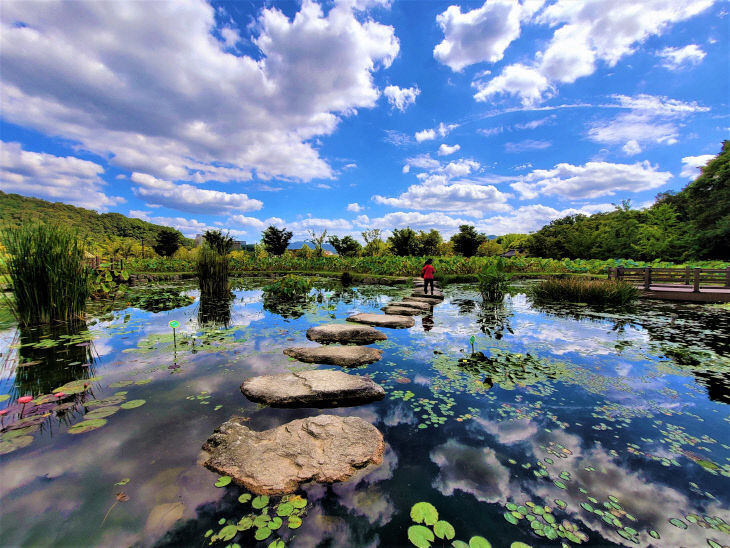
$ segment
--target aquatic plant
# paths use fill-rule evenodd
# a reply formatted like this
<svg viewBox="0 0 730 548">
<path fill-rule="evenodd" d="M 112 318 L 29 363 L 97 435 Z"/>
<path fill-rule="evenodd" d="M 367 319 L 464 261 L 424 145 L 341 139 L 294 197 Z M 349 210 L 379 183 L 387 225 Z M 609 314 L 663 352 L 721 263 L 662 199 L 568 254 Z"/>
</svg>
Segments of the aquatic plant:
<svg viewBox="0 0 730 548">
<path fill-rule="evenodd" d="M 131 305 L 142 310 L 153 312 L 158 312 L 171 310 L 190 305 L 195 299 L 179 292 L 168 290 L 163 290 L 153 293 L 146 292 L 129 299 Z"/>
<path fill-rule="evenodd" d="M 482 296 L 484 302 L 501 302 L 507 292 L 509 287 L 508 278 L 504 271 L 503 262 L 499 261 L 485 267 L 478 275 L 478 289 Z"/>
<path fill-rule="evenodd" d="M 352 284 L 353 280 L 353 276 L 352 275 L 349 271 L 344 271 L 341 275 L 340 280 L 342 285 L 346 287 Z"/>
<path fill-rule="evenodd" d="M 544 280 L 532 288 L 530 295 L 535 301 L 562 301 L 595 304 L 626 305 L 638 297 L 639 291 L 631 284 L 622 280 L 594 280 L 579 278 L 553 278 Z"/>
<path fill-rule="evenodd" d="M 418 548 L 429 548 L 436 537 L 445 541 L 452 541 L 451 545 L 457 548 L 491 548 L 491 543 L 482 536 L 472 536 L 468 543 L 460 540 L 453 540 L 456 534 L 454 527 L 448 522 L 444 520 L 439 520 L 438 510 L 431 504 L 427 502 L 418 502 L 411 507 L 410 516 L 416 525 L 411 525 L 408 529 L 407 533 L 409 541 Z"/>
<path fill-rule="evenodd" d="M 215 296 L 221 296 L 229 293 L 229 260 L 227 256 L 221 254 L 206 244 L 204 244 L 199 249 L 197 257 L 196 272 L 201 292 L 201 294 Z"/>
<path fill-rule="evenodd" d="M 84 247 L 75 234 L 57 226 L 38 224 L 28 224 L 15 229 L 3 231 L 0 235 L 0 242 L 5 246 L 8 256 L 3 266 L 3 273 L 8 275 L 12 284 L 14 299 L 6 299 L 7 304 L 19 323 L 29 325 L 71 320 L 83 316 L 90 293 L 90 271 L 84 263 Z"/>
</svg>

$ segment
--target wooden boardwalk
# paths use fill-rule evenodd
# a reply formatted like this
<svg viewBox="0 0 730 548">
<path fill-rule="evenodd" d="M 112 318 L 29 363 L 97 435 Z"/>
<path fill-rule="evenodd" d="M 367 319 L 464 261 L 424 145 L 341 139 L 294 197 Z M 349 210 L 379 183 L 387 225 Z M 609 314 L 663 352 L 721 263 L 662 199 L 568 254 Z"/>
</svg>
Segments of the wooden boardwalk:
<svg viewBox="0 0 730 548">
<path fill-rule="evenodd" d="M 627 268 L 609 268 L 608 275 L 610 279 L 626 280 L 642 290 L 642 297 L 655 299 L 696 302 L 730 302 L 730 268 L 722 269 L 682 268 Z"/>
</svg>

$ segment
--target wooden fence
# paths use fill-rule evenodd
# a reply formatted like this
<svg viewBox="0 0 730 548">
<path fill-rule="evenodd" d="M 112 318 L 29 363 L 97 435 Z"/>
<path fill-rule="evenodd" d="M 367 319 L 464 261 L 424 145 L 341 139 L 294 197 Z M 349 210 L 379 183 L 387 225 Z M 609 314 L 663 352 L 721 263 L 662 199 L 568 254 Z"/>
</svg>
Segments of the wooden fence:
<svg viewBox="0 0 730 548">
<path fill-rule="evenodd" d="M 692 287 L 693 292 L 698 292 L 702 289 L 730 289 L 730 267 L 723 269 L 687 268 L 655 268 L 651 267 L 639 268 L 630 268 L 619 267 L 609 268 L 608 273 L 609 279 L 623 280 L 642 287 L 647 291 L 653 287 L 670 287 L 679 286 Z"/>
<path fill-rule="evenodd" d="M 89 257 L 85 259 L 87 266 L 93 269 L 98 269 L 101 264 L 106 264 L 110 265 L 110 270 L 124 270 L 124 259 L 118 258 L 105 258 L 97 256 Z"/>
</svg>

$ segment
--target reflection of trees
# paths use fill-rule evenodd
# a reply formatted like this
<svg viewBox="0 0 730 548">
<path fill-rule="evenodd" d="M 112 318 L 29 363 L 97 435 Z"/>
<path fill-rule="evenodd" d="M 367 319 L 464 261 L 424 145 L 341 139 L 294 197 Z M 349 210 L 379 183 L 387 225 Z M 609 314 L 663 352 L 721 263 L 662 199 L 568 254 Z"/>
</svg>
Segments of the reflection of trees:
<svg viewBox="0 0 730 548">
<path fill-rule="evenodd" d="M 199 325 L 229 327 L 231 322 L 231 308 L 233 300 L 235 296 L 231 291 L 226 291 L 221 294 L 201 292 L 198 313 L 198 321 Z"/>
<path fill-rule="evenodd" d="M 49 394 L 53 389 L 72 381 L 93 377 L 95 360 L 93 353 L 93 344 L 84 334 L 87 330 L 86 322 L 82 321 L 66 322 L 33 327 L 19 327 L 19 342 L 21 346 L 18 350 L 18 365 L 15 370 L 14 384 L 13 389 L 16 396 Z"/>
<path fill-rule="evenodd" d="M 481 332 L 498 340 L 502 338 L 505 330 L 512 334 L 513 332 L 508 319 L 512 315 L 503 302 L 482 302 L 478 311 L 477 322 Z"/>
</svg>

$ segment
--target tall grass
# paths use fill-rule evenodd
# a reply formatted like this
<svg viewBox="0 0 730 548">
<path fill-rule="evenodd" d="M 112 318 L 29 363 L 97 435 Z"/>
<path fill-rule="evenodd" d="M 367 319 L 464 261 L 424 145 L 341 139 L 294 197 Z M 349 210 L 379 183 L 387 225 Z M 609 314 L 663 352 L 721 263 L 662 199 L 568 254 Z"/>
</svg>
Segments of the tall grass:
<svg viewBox="0 0 730 548">
<path fill-rule="evenodd" d="M 532 288 L 531 293 L 532 298 L 538 301 L 555 301 L 576 302 L 596 304 L 626 305 L 639 296 L 639 290 L 629 283 L 621 280 L 590 280 L 582 278 L 553 278 L 544 280 Z"/>
<path fill-rule="evenodd" d="M 227 294 L 229 290 L 229 258 L 225 255 L 220 254 L 206 244 L 201 246 L 198 252 L 196 266 L 196 271 L 200 289 L 201 295 L 212 296 L 222 296 Z"/>
<path fill-rule="evenodd" d="M 14 299 L 8 299 L 7 303 L 19 323 L 23 325 L 43 324 L 58 321 L 67 321 L 83 317 L 87 300 L 90 294 L 90 269 L 86 267 L 84 260 L 84 247 L 75 234 L 57 226 L 41 224 L 31 224 L 12 230 L 6 230 L 0 233 L 0 238 L 8 253 L 2 268 L 11 280 Z"/>
<path fill-rule="evenodd" d="M 478 288 L 484 301 L 489 302 L 501 302 L 509 288 L 508 276 L 505 273 L 501 262 L 487 266 L 478 275 Z"/>
</svg>

